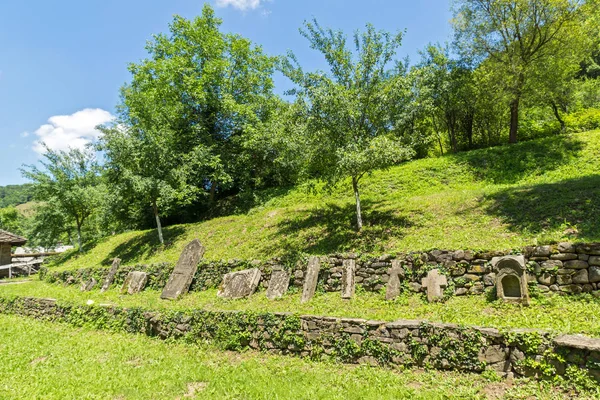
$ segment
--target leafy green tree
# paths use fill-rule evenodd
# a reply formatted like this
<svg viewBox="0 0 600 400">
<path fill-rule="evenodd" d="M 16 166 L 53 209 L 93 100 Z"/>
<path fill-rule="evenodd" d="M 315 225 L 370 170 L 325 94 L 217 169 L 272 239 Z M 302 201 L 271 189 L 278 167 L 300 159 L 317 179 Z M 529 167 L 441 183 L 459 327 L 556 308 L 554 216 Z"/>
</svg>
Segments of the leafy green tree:
<svg viewBox="0 0 600 400">
<path fill-rule="evenodd" d="M 25 217 L 19 213 L 19 212 L 16 208 L 11 206 L 12 207 L 0 208 L 0 229 L 14 233 L 20 235 L 24 235 L 23 229 L 24 221 Z"/>
<path fill-rule="evenodd" d="M 149 57 L 141 62 L 128 66 L 133 77 L 132 82 L 122 89 L 122 102 L 119 108 L 121 123 L 141 132 L 139 136 L 143 138 L 146 132 L 158 132 L 162 135 L 171 135 L 168 144 L 175 157 L 191 155 L 196 152 L 209 155 L 210 159 L 203 163 L 206 168 L 199 169 L 193 178 L 201 189 L 207 191 L 211 202 L 219 191 L 235 186 L 251 185 L 262 179 L 260 168 L 253 168 L 253 154 L 248 154 L 247 139 L 267 122 L 276 106 L 272 77 L 275 59 L 264 54 L 262 49 L 239 35 L 220 33 L 221 20 L 216 17 L 212 8 L 206 3 L 200 16 L 190 21 L 176 15 L 170 26 L 170 34 L 157 34 L 147 46 Z"/>
<path fill-rule="evenodd" d="M 363 225 L 359 185 L 363 176 L 373 170 L 388 167 L 408 158 L 414 153 L 394 136 L 398 114 L 402 109 L 397 105 L 403 102 L 402 91 L 397 90 L 397 81 L 402 79 L 403 66 L 399 63 L 393 66 L 397 49 L 401 43 L 402 35 L 378 31 L 369 24 L 363 33 L 355 33 L 353 51 L 347 44 L 347 39 L 343 32 L 323 28 L 315 21 L 306 23 L 300 32 L 309 41 L 312 48 L 322 53 L 329 65 L 330 73 L 318 72 L 305 73 L 292 53 L 282 60 L 281 69 L 298 87 L 290 93 L 296 95 L 301 108 L 305 114 L 306 124 L 303 153 L 306 158 L 304 178 L 318 178 L 333 185 L 346 178 L 350 177 L 356 204 L 357 227 L 360 231 Z"/>
<path fill-rule="evenodd" d="M 194 173 L 211 162 L 216 162 L 207 149 L 197 146 L 192 154 L 181 154 L 175 151 L 172 142 L 176 137 L 176 133 L 168 130 L 142 130 L 136 127 L 127 128 L 120 125 L 100 128 L 104 134 L 97 148 L 104 152 L 106 158 L 105 172 L 114 208 L 121 209 L 121 220 L 126 219 L 122 214 L 128 214 L 139 205 L 151 207 L 156 224 L 160 243 L 164 243 L 161 219 L 161 215 L 168 215 L 174 207 L 188 205 L 197 195 L 199 189 L 192 180 Z"/>
<path fill-rule="evenodd" d="M 573 40 L 573 30 L 577 30 L 580 23 L 581 1 L 565 0 L 457 0 L 456 5 L 454 23 L 457 42 L 462 50 L 481 61 L 486 60 L 493 68 L 497 81 L 503 84 L 502 88 L 510 94 L 510 122 L 509 143 L 516 143 L 519 124 L 519 105 L 529 82 L 535 74 L 535 69 L 555 58 L 561 58 L 570 46 L 578 45 Z"/>
<path fill-rule="evenodd" d="M 93 151 L 89 148 L 83 150 L 77 149 L 71 149 L 67 151 L 56 151 L 47 147 L 44 156 L 44 160 L 40 161 L 42 168 L 32 165 L 27 166 L 21 170 L 24 177 L 32 181 L 32 191 L 34 200 L 44 203 L 43 207 L 55 210 L 52 214 L 59 214 L 63 216 L 58 223 L 63 224 L 68 224 L 75 227 L 79 249 L 81 252 L 83 241 L 82 232 L 84 227 L 92 215 L 99 207 L 102 201 L 105 188 L 102 182 L 100 174 L 100 167 Z"/>
</svg>

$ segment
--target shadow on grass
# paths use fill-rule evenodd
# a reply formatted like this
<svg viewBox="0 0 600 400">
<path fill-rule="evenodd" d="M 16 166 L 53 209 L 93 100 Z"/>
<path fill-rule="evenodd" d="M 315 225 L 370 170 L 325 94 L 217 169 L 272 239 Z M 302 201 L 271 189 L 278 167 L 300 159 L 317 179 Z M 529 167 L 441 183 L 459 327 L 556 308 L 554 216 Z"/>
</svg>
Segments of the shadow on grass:
<svg viewBox="0 0 600 400">
<path fill-rule="evenodd" d="M 584 142 L 572 136 L 557 136 L 508 146 L 500 146 L 471 152 L 467 152 L 456 155 L 457 159 L 466 162 L 470 167 L 476 179 L 501 184 L 514 184 L 528 175 L 554 170 L 578 157 L 578 153 L 584 148 Z"/>
<path fill-rule="evenodd" d="M 158 234 L 156 229 L 148 231 L 122 243 L 113 249 L 109 255 L 102 261 L 102 265 L 110 265 L 115 257 L 121 258 L 123 264 L 133 263 L 141 259 L 149 258 L 158 252 L 171 248 L 178 237 L 186 233 L 185 228 L 180 226 L 163 227 L 163 235 L 165 244 L 161 245 L 158 238 Z"/>
<path fill-rule="evenodd" d="M 600 175 L 592 175 L 581 178 L 561 181 L 556 183 L 535 185 L 526 187 L 506 189 L 486 198 L 487 202 L 492 202 L 487 207 L 487 212 L 500 218 L 515 232 L 536 235 L 558 231 L 566 236 L 586 241 L 600 241 Z"/>
<path fill-rule="evenodd" d="M 383 245 L 390 237 L 401 238 L 405 229 L 413 225 L 407 218 L 398 216 L 394 210 L 385 210 L 377 209 L 378 203 L 362 201 L 364 226 L 361 232 L 356 231 L 356 211 L 354 202 L 346 205 L 327 204 L 315 209 L 299 211 L 296 218 L 286 220 L 279 223 L 268 241 L 268 245 L 263 252 L 282 254 L 283 258 L 294 260 L 302 253 L 317 254 L 329 254 L 346 251 L 367 252 L 371 253 L 384 251 Z"/>
<path fill-rule="evenodd" d="M 203 217 L 206 219 L 232 215 L 247 214 L 251 209 L 262 206 L 271 200 L 278 197 L 283 197 L 289 193 L 294 187 L 275 187 L 258 190 L 250 190 L 220 199 Z"/>
</svg>

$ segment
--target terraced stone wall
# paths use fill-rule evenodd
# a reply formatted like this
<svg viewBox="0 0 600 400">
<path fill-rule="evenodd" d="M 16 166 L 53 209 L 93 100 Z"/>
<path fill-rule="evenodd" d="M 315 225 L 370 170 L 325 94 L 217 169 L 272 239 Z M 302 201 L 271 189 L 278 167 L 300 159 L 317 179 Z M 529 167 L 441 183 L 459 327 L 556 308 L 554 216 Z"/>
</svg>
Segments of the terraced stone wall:
<svg viewBox="0 0 600 400">
<path fill-rule="evenodd" d="M 109 305 L 76 305 L 48 299 L 0 297 L 0 312 L 80 326 L 144 334 L 163 339 L 183 340 L 189 343 L 209 342 L 228 350 L 252 349 L 312 358 L 316 360 L 331 359 L 348 363 L 364 363 L 374 365 L 408 367 L 418 366 L 430 368 L 476 372 L 491 370 L 502 376 L 528 376 L 543 379 L 554 379 L 558 376 L 581 382 L 600 382 L 600 340 L 578 335 L 553 336 L 547 332 L 527 330 L 500 331 L 496 329 L 457 326 L 452 324 L 432 324 L 427 322 L 402 320 L 391 322 L 317 316 L 303 316 L 281 313 L 191 311 L 160 312 L 138 308 L 125 308 Z"/>
<path fill-rule="evenodd" d="M 332 292 L 341 290 L 342 263 L 344 259 L 356 259 L 356 283 L 368 291 L 383 291 L 389 279 L 392 263 L 395 259 L 402 268 L 401 280 L 405 290 L 415 292 L 422 292 L 421 280 L 432 268 L 437 268 L 448 277 L 447 295 L 469 295 L 482 294 L 495 287 L 496 273 L 490 264 L 491 258 L 511 254 L 523 254 L 527 261 L 527 274 L 530 290 L 545 293 L 554 292 L 564 294 L 591 293 L 600 296 L 600 243 L 584 244 L 561 243 L 551 246 L 531 246 L 518 251 L 494 251 L 478 252 L 467 250 L 450 251 L 444 250 L 383 255 L 379 257 L 360 256 L 353 254 L 335 254 L 321 257 L 322 264 L 318 284 L 321 290 Z M 267 288 L 272 268 L 283 263 L 280 259 L 272 259 L 265 262 L 256 260 L 202 261 L 192 284 L 191 291 L 198 291 L 216 287 L 221 283 L 223 275 L 229 272 L 249 268 L 259 268 L 262 273 L 261 285 Z M 100 283 L 109 269 L 104 267 L 61 272 L 43 271 L 42 278 L 50 282 L 77 284 L 93 276 Z M 134 270 L 147 271 L 150 276 L 149 287 L 161 290 L 174 266 L 167 264 L 121 267 L 114 283 L 121 284 L 129 271 Z M 291 265 L 282 265 L 291 272 L 291 286 L 302 288 L 307 264 L 305 260 Z"/>
</svg>

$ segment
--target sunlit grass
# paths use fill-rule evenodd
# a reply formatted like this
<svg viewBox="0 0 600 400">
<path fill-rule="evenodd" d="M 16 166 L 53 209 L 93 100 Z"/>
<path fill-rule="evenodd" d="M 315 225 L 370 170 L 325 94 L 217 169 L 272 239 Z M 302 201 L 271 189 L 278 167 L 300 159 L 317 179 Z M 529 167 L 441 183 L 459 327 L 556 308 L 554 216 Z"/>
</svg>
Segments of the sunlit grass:
<svg viewBox="0 0 600 400">
<path fill-rule="evenodd" d="M 492 382 L 480 375 L 464 373 L 413 370 L 398 372 L 384 369 L 336 364 L 250 352 L 240 353 L 223 352 L 212 348 L 162 342 L 142 336 L 117 334 L 76 329 L 60 324 L 45 323 L 23 318 L 0 315 L 0 331 L 7 340 L 0 341 L 0 399 L 181 399 L 185 398 L 208 399 L 480 399 L 489 398 L 522 399 L 593 398 L 591 394 L 575 393 L 532 381 Z"/>
<path fill-rule="evenodd" d="M 267 299 L 264 292 L 259 292 L 246 299 L 236 300 L 223 299 L 216 296 L 216 290 L 190 293 L 177 302 L 160 300 L 160 292 L 147 290 L 133 296 L 121 295 L 117 289 L 112 289 L 104 293 L 94 290 L 90 292 L 82 292 L 75 286 L 64 287 L 37 281 L 26 284 L 0 286 L 0 297 L 14 296 L 51 298 L 76 304 L 85 304 L 89 299 L 98 304 L 114 304 L 125 307 L 141 307 L 154 310 L 166 309 L 189 310 L 193 309 L 214 310 L 247 310 L 259 312 L 290 312 L 300 314 L 321 315 L 391 321 L 402 319 L 415 319 L 458 324 L 502 328 L 535 328 L 561 333 L 582 333 L 600 338 L 600 299 L 596 299 L 589 295 L 576 297 L 558 296 L 534 300 L 530 307 L 488 301 L 484 296 L 454 297 L 444 303 L 429 303 L 420 295 L 406 295 L 392 302 L 386 301 L 384 294 L 360 292 L 351 300 L 342 300 L 339 293 L 318 293 L 309 303 L 300 304 L 300 293 L 288 293 L 281 299 L 273 301 Z"/>
<path fill-rule="evenodd" d="M 365 228 L 360 234 L 354 230 L 354 205 L 349 183 L 343 184 L 331 191 L 321 190 L 311 193 L 301 187 L 255 194 L 260 198 L 250 210 L 244 213 L 216 218 L 199 223 L 167 227 L 165 234 L 167 245 L 161 248 L 155 231 L 129 232 L 109 237 L 82 255 L 68 254 L 55 263 L 63 268 L 78 268 L 110 264 L 112 257 L 121 257 L 125 264 L 176 261 L 185 244 L 198 237 L 207 248 L 205 258 L 212 260 L 237 258 L 244 259 L 266 259 L 278 256 L 294 259 L 299 254 L 326 254 L 342 251 L 377 254 L 435 249 L 514 249 L 527 245 L 569 240 L 600 241 L 600 198 L 600 133 L 586 132 L 436 158 L 418 160 L 384 171 L 378 171 L 363 179 L 362 188 Z"/>
</svg>

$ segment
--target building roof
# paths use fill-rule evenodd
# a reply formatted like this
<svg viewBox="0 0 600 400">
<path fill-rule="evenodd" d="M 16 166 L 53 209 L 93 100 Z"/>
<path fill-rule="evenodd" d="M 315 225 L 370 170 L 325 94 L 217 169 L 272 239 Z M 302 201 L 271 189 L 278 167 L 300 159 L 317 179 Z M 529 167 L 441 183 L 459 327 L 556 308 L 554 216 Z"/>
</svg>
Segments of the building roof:
<svg viewBox="0 0 600 400">
<path fill-rule="evenodd" d="M 0 243 L 8 243 L 12 245 L 17 246 L 24 245 L 27 241 L 27 239 L 3 230 L 0 230 Z"/>
</svg>

